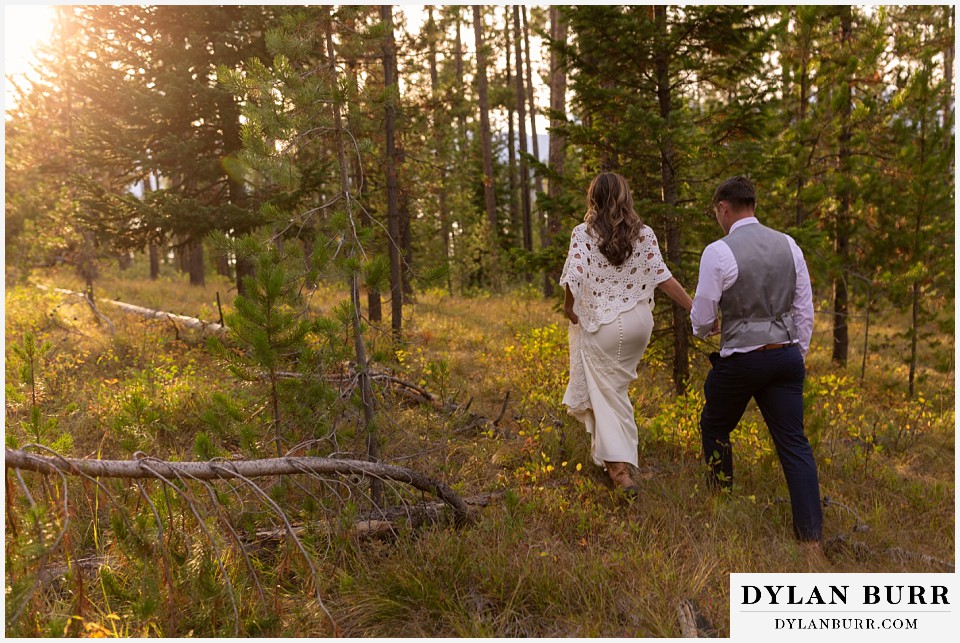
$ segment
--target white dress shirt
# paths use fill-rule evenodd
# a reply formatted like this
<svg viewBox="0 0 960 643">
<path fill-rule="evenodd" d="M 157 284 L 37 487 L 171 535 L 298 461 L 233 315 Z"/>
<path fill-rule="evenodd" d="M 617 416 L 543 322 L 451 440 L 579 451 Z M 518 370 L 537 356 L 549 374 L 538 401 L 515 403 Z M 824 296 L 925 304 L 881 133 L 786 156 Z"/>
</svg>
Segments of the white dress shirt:
<svg viewBox="0 0 960 643">
<path fill-rule="evenodd" d="M 694 334 L 704 339 L 712 329 L 717 318 L 721 294 L 732 286 L 738 278 L 738 267 L 732 251 L 721 239 L 707 246 L 701 256 L 698 284 L 690 316 Z M 793 255 L 796 273 L 796 288 L 791 313 L 799 338 L 793 342 L 800 344 L 801 353 L 805 357 L 808 351 L 813 329 L 813 316 L 812 289 L 808 270 L 801 250 L 790 236 L 786 235 Z M 752 351 L 764 345 L 723 348 L 719 351 L 722 358 L 735 353 Z M 741 226 L 760 223 L 756 217 L 748 217 L 732 223 L 730 233 Z"/>
</svg>

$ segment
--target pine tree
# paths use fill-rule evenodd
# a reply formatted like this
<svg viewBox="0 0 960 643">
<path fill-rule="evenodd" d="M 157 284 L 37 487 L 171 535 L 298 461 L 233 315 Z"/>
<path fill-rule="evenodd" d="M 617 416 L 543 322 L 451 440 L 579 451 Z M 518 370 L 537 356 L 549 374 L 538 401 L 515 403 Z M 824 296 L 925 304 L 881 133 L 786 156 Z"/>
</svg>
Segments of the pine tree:
<svg viewBox="0 0 960 643">
<path fill-rule="evenodd" d="M 581 183 L 585 185 L 595 171 L 614 170 L 624 175 L 632 186 L 641 216 L 661 238 L 668 266 L 681 283 L 686 281 L 684 238 L 700 231 L 683 229 L 681 221 L 701 221 L 705 188 L 734 160 L 760 167 L 763 160 L 745 155 L 740 140 L 749 137 L 757 108 L 766 97 L 747 80 L 764 75 L 761 53 L 768 35 L 762 27 L 763 10 L 745 7 L 719 6 L 654 7 L 580 6 L 564 9 L 577 45 L 567 49 L 579 123 L 566 126 L 568 140 L 583 147 L 586 162 Z M 688 316 L 671 301 L 673 348 L 673 377 L 678 394 L 685 390 L 688 375 Z M 739 167 L 737 173 L 749 173 L 750 167 Z M 690 113 L 693 108 L 701 111 L 695 120 Z M 707 95 L 697 102 L 696 95 Z"/>
<path fill-rule="evenodd" d="M 287 265 L 276 246 L 258 243 L 249 236 L 243 243 L 233 248 L 241 255 L 252 256 L 255 263 L 254 275 L 245 277 L 245 294 L 239 295 L 234 300 L 235 312 L 226 314 L 225 321 L 230 330 L 231 338 L 247 349 L 241 354 L 230 350 L 217 338 L 211 338 L 209 345 L 214 354 L 224 361 L 235 376 L 244 381 L 257 383 L 264 382 L 267 388 L 267 399 L 271 415 L 271 433 L 278 457 L 282 457 L 285 449 L 299 441 L 284 434 L 281 410 L 281 383 L 285 373 L 296 372 L 299 359 L 306 349 L 306 339 L 313 325 L 302 316 L 303 303 L 297 278 L 304 273 Z"/>
<path fill-rule="evenodd" d="M 217 65 L 235 66 L 242 58 L 262 52 L 262 42 L 256 35 L 270 19 L 270 13 L 260 8 L 87 6 L 72 11 L 88 55 L 78 56 L 69 81 L 78 106 L 73 117 L 79 164 L 97 168 L 97 176 L 74 177 L 84 205 L 78 216 L 102 238 L 120 250 L 139 249 L 170 238 L 192 254 L 191 284 L 202 282 L 199 241 L 212 229 L 247 231 L 261 224 L 258 214 L 247 207 L 244 183 L 231 162 L 240 146 L 239 110 L 233 98 L 217 86 L 212 74 Z M 161 177 L 161 183 L 142 203 L 128 191 L 130 186 L 153 175 Z"/>
<path fill-rule="evenodd" d="M 896 308 L 910 311 L 910 324 L 905 334 L 909 339 L 909 349 L 905 351 L 908 367 L 908 395 L 915 395 L 919 369 L 919 344 L 924 338 L 920 328 L 933 317 L 934 301 L 953 292 L 954 184 L 951 179 L 955 137 L 952 126 L 954 118 L 952 101 L 943 97 L 952 94 L 952 79 L 946 74 L 951 62 L 943 53 L 953 41 L 952 9 L 947 7 L 901 7 L 882 17 L 889 21 L 893 37 L 891 59 L 887 64 L 896 91 L 885 104 L 883 137 L 877 144 L 877 167 L 864 191 L 872 216 L 868 224 L 873 233 L 863 242 L 871 251 L 867 258 L 888 301 Z"/>
</svg>

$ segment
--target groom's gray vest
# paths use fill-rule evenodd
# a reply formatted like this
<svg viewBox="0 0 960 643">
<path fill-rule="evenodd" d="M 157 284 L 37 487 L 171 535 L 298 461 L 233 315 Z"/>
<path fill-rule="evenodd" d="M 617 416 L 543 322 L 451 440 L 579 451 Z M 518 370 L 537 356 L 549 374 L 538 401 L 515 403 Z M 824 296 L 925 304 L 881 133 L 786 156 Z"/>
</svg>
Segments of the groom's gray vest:
<svg viewBox="0 0 960 643">
<path fill-rule="evenodd" d="M 738 277 L 732 286 L 722 293 L 719 305 L 722 316 L 721 345 L 730 348 L 790 342 L 797 338 L 797 331 L 790 312 L 793 304 L 796 286 L 796 272 L 793 255 L 786 235 L 759 224 L 747 224 L 739 227 L 721 240 L 732 250 L 738 269 Z"/>
</svg>

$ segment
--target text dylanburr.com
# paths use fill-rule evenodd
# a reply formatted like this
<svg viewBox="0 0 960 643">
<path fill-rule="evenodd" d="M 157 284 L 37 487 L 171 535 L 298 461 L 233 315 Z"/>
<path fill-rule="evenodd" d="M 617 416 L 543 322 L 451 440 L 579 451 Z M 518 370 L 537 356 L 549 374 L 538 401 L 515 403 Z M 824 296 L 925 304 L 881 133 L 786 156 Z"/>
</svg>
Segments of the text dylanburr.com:
<svg viewBox="0 0 960 643">
<path fill-rule="evenodd" d="M 960 629 L 960 611 L 957 606 L 960 596 L 956 574 L 749 574 L 735 573 L 730 575 L 730 599 L 731 603 L 730 636 L 735 641 L 772 640 L 808 640 L 825 641 L 842 640 L 846 643 L 883 640 L 926 641 L 954 640 Z"/>
</svg>

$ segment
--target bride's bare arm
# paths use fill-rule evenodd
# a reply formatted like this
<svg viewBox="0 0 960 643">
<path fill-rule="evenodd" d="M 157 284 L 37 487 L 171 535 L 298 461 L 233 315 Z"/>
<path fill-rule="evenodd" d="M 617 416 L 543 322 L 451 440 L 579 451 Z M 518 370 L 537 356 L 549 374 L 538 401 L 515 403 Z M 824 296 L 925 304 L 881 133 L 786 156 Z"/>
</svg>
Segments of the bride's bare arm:
<svg viewBox="0 0 960 643">
<path fill-rule="evenodd" d="M 671 277 L 657 286 L 676 303 L 689 312 L 692 308 L 693 300 L 676 279 Z"/>
<path fill-rule="evenodd" d="M 573 312 L 574 302 L 574 297 L 568 285 L 565 285 L 564 311 L 569 320 L 574 324 L 578 324 L 578 316 Z"/>
</svg>

